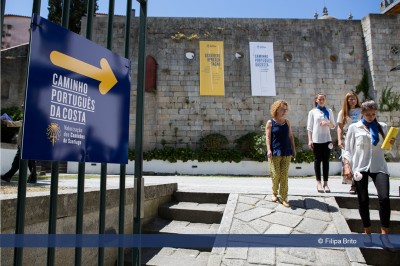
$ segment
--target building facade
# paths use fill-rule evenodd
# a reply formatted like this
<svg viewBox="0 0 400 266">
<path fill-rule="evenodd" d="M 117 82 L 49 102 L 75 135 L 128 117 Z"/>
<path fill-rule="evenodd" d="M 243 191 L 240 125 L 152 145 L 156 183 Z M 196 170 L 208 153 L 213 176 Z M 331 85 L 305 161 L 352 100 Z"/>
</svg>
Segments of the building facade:
<svg viewBox="0 0 400 266">
<path fill-rule="evenodd" d="M 363 77 L 364 70 L 367 70 L 370 85 L 369 92 L 378 103 L 385 88 L 391 88 L 393 93 L 400 93 L 400 71 L 390 72 L 392 68 L 399 65 L 400 55 L 398 51 L 400 46 L 400 15 L 367 15 L 361 20 L 277 19 L 190 18 L 147 18 L 147 55 L 151 55 L 157 62 L 156 82 L 157 88 L 152 92 L 145 92 L 145 111 L 143 144 L 145 151 L 157 147 L 167 146 L 197 148 L 200 138 L 211 133 L 220 133 L 226 136 L 233 148 L 235 140 L 250 132 L 263 133 L 261 127 L 270 117 L 269 110 L 272 103 L 278 99 L 285 99 L 289 104 L 289 111 L 288 115 L 296 137 L 306 146 L 307 142 L 306 123 L 308 111 L 314 107 L 314 95 L 321 91 L 326 93 L 328 99 L 327 106 L 332 108 L 336 117 L 342 105 L 343 97 L 348 91 L 356 89 Z M 199 40 L 224 41 L 224 58 L 225 96 L 200 96 Z M 249 42 L 272 42 L 274 51 L 276 89 L 277 95 L 273 97 L 251 96 Z M 129 145 L 133 148 L 135 143 L 136 93 L 138 46 L 138 18 L 134 18 L 131 27 L 131 51 L 132 69 L 130 130 Z M 113 45 L 112 50 L 120 55 L 124 54 L 124 39 L 125 17 L 115 17 L 114 22 Z M 106 47 L 107 29 L 107 17 L 96 17 L 94 21 L 93 36 L 92 41 Z M 400 126 L 400 111 L 380 112 L 379 120 L 394 126 Z M 24 80 L 24 69 L 22 65 L 20 71 L 10 73 L 1 81 L 14 80 Z M 86 21 L 82 22 L 82 35 L 85 35 Z M 185 56 L 187 51 L 195 56 L 191 60 Z M 12 51 L 2 51 L 2 64 L 5 56 Z M 179 33 L 183 34 L 181 39 L 170 38 Z M 2 97 L 3 106 L 9 103 Z M 332 131 L 332 136 L 336 140 L 336 131 Z M 234 54 L 243 55 L 239 60 Z M 364 95 L 360 92 L 359 97 L 363 99 Z M 194 35 L 198 38 L 187 38 Z"/>
</svg>

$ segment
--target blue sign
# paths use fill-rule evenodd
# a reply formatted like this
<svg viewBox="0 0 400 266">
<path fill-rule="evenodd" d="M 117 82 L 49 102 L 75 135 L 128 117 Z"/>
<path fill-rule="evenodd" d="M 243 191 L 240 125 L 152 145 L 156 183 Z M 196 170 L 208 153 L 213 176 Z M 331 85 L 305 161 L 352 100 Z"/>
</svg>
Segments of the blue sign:
<svg viewBox="0 0 400 266">
<path fill-rule="evenodd" d="M 24 128 L 22 148 L 22 159 L 88 162 L 115 163 L 126 164 L 128 160 L 129 110 L 130 88 L 130 75 L 131 61 L 116 54 L 80 36 L 41 17 L 34 15 L 32 19 L 32 30 L 30 48 L 30 56 L 27 88 L 26 93 Z"/>
</svg>

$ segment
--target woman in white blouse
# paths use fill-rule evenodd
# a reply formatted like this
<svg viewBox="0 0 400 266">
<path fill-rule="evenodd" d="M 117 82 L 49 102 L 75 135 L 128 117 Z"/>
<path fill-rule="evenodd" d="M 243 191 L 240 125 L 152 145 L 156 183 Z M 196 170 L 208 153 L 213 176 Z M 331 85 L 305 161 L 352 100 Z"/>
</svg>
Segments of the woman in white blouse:
<svg viewBox="0 0 400 266">
<path fill-rule="evenodd" d="M 330 154 L 330 150 L 333 148 L 330 130 L 335 127 L 335 121 L 333 113 L 331 109 L 326 107 L 326 94 L 319 92 L 314 99 L 315 103 L 315 108 L 309 111 L 307 125 L 309 148 L 313 150 L 314 156 L 314 168 L 316 176 L 318 192 L 322 193 L 324 192 L 329 193 L 330 189 L 328 185 L 329 164 Z M 323 177 L 324 183 L 322 188 L 321 179 L 321 163 L 322 161 Z"/>
<path fill-rule="evenodd" d="M 348 130 L 345 143 L 344 162 L 344 173 L 349 179 L 354 178 L 357 190 L 359 205 L 359 212 L 363 223 L 364 233 L 371 234 L 371 225 L 369 209 L 368 181 L 370 176 L 376 187 L 380 206 L 379 210 L 382 234 L 388 234 L 389 230 L 390 216 L 391 212 L 389 196 L 389 174 L 387 164 L 384 157 L 384 152 L 381 147 L 387 132 L 387 128 L 386 124 L 377 121 L 376 117 L 378 106 L 373 100 L 362 103 L 361 108 L 362 119 L 358 122 L 351 124 Z"/>
</svg>

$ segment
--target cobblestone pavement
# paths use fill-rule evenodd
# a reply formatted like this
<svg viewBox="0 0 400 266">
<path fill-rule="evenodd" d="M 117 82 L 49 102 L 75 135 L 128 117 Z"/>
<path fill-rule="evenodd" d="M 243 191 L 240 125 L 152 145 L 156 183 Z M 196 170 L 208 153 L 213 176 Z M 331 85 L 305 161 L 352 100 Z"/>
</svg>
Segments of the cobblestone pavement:
<svg viewBox="0 0 400 266">
<path fill-rule="evenodd" d="M 271 179 L 263 177 L 218 177 L 196 176 L 144 176 L 145 185 L 168 183 L 178 183 L 178 190 L 196 192 L 215 192 L 230 193 L 222 221 L 217 234 L 352 234 L 335 200 L 335 196 L 357 197 L 349 194 L 349 185 L 341 184 L 341 177 L 330 177 L 329 185 L 332 193 L 318 193 L 316 189 L 316 182 L 314 177 L 289 179 L 289 194 L 288 199 L 291 205 L 288 209 L 278 202 L 271 202 Z M 211 254 L 201 253 L 201 260 L 195 260 L 197 265 L 205 265 L 206 257 L 209 256 L 208 266 L 228 265 L 365 265 L 365 260 L 358 248 L 297 248 L 255 247 L 251 247 L 217 247 L 212 249 Z M 76 192 L 77 183 L 76 179 L 59 179 L 59 186 Z M 390 180 L 390 197 L 399 197 L 400 179 L 396 178 Z M 90 178 L 85 180 L 85 191 L 100 188 L 99 178 Z M 119 184 L 119 178 L 115 176 L 108 176 L 107 181 L 107 188 L 117 188 Z M 27 186 L 46 186 L 50 185 L 50 179 L 41 180 L 36 184 Z M 376 190 L 372 182 L 369 185 L 370 196 L 377 196 Z M 133 176 L 127 176 L 126 187 L 133 187 Z M 164 261 L 166 265 L 171 265 L 168 261 Z M 164 257 L 171 259 L 172 255 Z M 164 265 L 161 260 L 158 265 Z M 12 196 L 3 194 L 2 197 Z M 173 254 L 177 252 L 166 252 Z"/>
<path fill-rule="evenodd" d="M 352 234 L 344 218 L 339 211 L 339 207 L 333 197 L 289 196 L 290 208 L 285 207 L 279 203 L 271 201 L 271 194 L 231 194 L 218 233 L 223 234 Z M 256 247 L 256 242 L 248 245 L 252 247 L 229 247 L 230 240 L 228 240 L 228 247 L 220 248 L 213 248 L 208 264 L 209 266 L 226 265 L 338 265 L 365 264 L 365 260 L 358 248 L 292 248 Z M 238 241 L 236 238 L 231 241 Z"/>
</svg>

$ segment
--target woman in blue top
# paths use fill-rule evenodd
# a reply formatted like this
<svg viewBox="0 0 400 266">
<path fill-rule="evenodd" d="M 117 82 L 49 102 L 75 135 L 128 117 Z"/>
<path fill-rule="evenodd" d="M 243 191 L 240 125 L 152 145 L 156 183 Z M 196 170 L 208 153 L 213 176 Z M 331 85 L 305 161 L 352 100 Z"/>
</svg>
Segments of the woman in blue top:
<svg viewBox="0 0 400 266">
<path fill-rule="evenodd" d="M 282 100 L 278 100 L 272 104 L 270 113 L 273 119 L 267 121 L 266 128 L 266 138 L 267 154 L 269 161 L 270 170 L 272 178 L 272 201 L 274 202 L 278 201 L 278 189 L 279 187 L 280 201 L 286 207 L 290 207 L 290 206 L 287 200 L 288 190 L 288 173 L 290 161 L 292 156 L 296 156 L 296 152 L 293 134 L 289 122 L 285 117 L 288 110 L 288 103 Z"/>
</svg>

